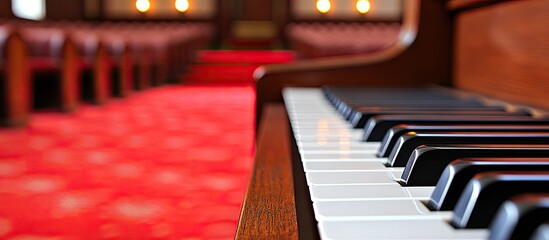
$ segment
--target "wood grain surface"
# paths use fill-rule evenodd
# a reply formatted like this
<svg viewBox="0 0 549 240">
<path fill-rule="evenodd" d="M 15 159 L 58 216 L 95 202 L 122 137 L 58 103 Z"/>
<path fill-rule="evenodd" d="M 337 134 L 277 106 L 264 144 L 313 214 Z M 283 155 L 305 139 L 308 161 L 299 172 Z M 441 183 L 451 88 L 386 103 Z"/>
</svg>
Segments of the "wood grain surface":
<svg viewBox="0 0 549 240">
<path fill-rule="evenodd" d="M 235 239 L 297 239 L 298 235 L 292 171 L 292 165 L 288 119 L 285 108 L 282 104 L 267 104 L 265 108 L 265 116 L 261 122 L 257 140 L 256 156 L 254 166 L 242 208 Z"/>
<path fill-rule="evenodd" d="M 549 28 L 547 24 L 549 20 L 549 1 L 510 1 L 462 13 L 456 19 L 456 40 L 454 72 L 455 84 L 458 88 L 510 101 L 542 108 L 549 109 Z"/>
</svg>

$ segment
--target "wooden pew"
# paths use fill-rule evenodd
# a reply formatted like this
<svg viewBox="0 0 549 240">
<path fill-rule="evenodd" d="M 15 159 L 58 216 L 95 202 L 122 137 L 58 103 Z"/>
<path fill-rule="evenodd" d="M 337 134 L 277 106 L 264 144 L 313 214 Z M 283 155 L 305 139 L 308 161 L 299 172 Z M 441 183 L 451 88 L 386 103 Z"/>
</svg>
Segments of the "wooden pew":
<svg viewBox="0 0 549 240">
<path fill-rule="evenodd" d="M 30 86 L 30 78 L 27 51 L 28 50 L 20 34 L 12 27 L 5 25 L 0 27 L 0 96 L 0 125 L 11 126 L 22 126 L 29 122 L 31 105 Z"/>
<path fill-rule="evenodd" d="M 111 83 L 110 66 L 108 63 L 109 53 L 106 48 L 106 44 L 102 42 L 98 34 L 86 28 L 80 24 L 61 23 L 57 23 L 52 26 L 66 30 L 70 37 L 74 42 L 77 52 L 78 65 L 80 69 L 80 92 L 82 100 L 98 104 L 102 104 L 108 101 L 111 95 L 110 87 Z"/>
<path fill-rule="evenodd" d="M 79 68 L 77 58 L 77 49 L 73 42 L 65 31 L 58 29 L 36 26 L 28 26 L 20 25 L 22 35 L 29 47 L 29 56 L 30 68 L 33 78 L 33 87 L 34 105 L 40 107 L 49 107 L 54 106 L 62 111 L 69 112 L 76 110 L 79 104 L 80 95 L 79 92 Z"/>
<path fill-rule="evenodd" d="M 370 53 L 383 50 L 392 45 L 397 38 L 401 26 L 397 23 L 359 23 L 355 22 L 351 23 L 341 23 L 292 23 L 286 27 L 286 37 L 290 43 L 291 47 L 296 50 L 301 58 L 313 58 Z"/>
<path fill-rule="evenodd" d="M 110 82 L 111 90 L 111 96 L 123 97 L 127 96 L 133 92 L 134 72 L 134 65 L 133 56 L 134 52 L 132 46 L 126 42 L 123 36 L 117 34 L 109 30 L 103 29 L 93 29 L 99 36 L 105 47 L 108 56 L 107 60 L 107 64 L 110 69 L 111 83 Z"/>
</svg>

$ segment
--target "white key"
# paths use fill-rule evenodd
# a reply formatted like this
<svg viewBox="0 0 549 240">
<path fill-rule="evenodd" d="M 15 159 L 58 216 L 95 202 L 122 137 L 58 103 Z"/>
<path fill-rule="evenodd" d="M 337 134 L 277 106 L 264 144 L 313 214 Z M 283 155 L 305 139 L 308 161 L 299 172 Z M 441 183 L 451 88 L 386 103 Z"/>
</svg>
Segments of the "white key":
<svg viewBox="0 0 549 240">
<path fill-rule="evenodd" d="M 325 221 L 319 222 L 319 231 L 322 239 L 391 239 L 395 240 L 400 239 L 404 239 L 408 240 L 413 239 L 417 240 L 430 239 L 447 239 L 478 240 L 488 238 L 488 230 L 484 229 L 455 229 L 445 221 L 436 219 L 412 220 L 408 220 L 386 219 L 387 220 L 365 221 Z"/>
<path fill-rule="evenodd" d="M 402 175 L 402 169 L 398 170 L 387 169 L 386 171 L 373 171 L 371 172 L 367 170 L 358 172 L 359 171 L 348 171 L 326 172 L 306 172 L 306 177 L 308 186 L 327 185 L 340 185 L 363 184 L 367 183 L 370 184 L 388 184 L 395 183 L 395 179 L 394 175 Z M 391 173 L 394 171 L 396 173 Z"/>
<path fill-rule="evenodd" d="M 447 211 L 430 211 L 421 201 L 412 199 L 395 199 L 393 200 L 372 200 L 350 201 L 318 201 L 313 204 L 316 220 L 321 221 L 348 220 L 370 220 L 393 219 L 445 219 L 447 220 L 451 218 L 451 212 Z"/>
<path fill-rule="evenodd" d="M 377 171 L 386 171 L 387 167 L 383 165 L 383 164 L 379 162 L 357 161 L 347 161 L 335 160 L 333 161 L 308 161 L 303 163 L 304 169 L 305 172 L 309 172 L 322 171 L 326 172 L 329 171 L 349 171 L 353 170 L 358 171 L 364 170 Z"/>
</svg>

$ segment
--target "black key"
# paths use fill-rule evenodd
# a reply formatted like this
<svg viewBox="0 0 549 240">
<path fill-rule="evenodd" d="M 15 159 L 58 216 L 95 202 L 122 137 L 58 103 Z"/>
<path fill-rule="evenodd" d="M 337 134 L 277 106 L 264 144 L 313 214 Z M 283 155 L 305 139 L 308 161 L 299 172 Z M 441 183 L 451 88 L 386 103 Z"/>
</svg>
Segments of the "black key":
<svg viewBox="0 0 549 240">
<path fill-rule="evenodd" d="M 388 157 L 396 144 L 399 137 L 409 132 L 549 132 L 549 124 L 547 125 L 472 125 L 397 125 L 389 130 L 384 137 L 377 155 L 379 157 Z"/>
<path fill-rule="evenodd" d="M 345 116 L 352 124 L 355 128 L 363 128 L 368 119 L 376 115 L 369 116 L 368 114 L 383 111 L 431 111 L 469 111 L 480 112 L 489 111 L 508 112 L 504 106 L 488 106 L 468 107 L 458 106 L 428 107 L 420 107 L 415 106 L 411 107 L 355 107 L 350 111 L 348 116 Z M 512 111 L 515 112 L 521 112 L 525 115 L 532 115 L 526 111 Z"/>
<path fill-rule="evenodd" d="M 448 211 L 454 209 L 457 202 L 466 185 L 476 174 L 491 171 L 549 171 L 549 158 L 475 158 L 473 159 L 461 159 L 452 161 L 442 173 L 427 205 L 430 209 L 438 211 Z"/>
<path fill-rule="evenodd" d="M 529 116 L 529 114 L 525 112 L 509 112 L 498 110 L 490 110 L 486 109 L 482 111 L 458 110 L 451 109 L 441 110 L 433 110 L 428 108 L 418 109 L 416 110 L 384 110 L 382 109 L 377 111 L 363 112 L 356 114 L 355 117 L 351 123 L 354 128 L 363 128 L 368 120 L 373 117 L 381 115 L 427 115 L 458 116 Z"/>
<path fill-rule="evenodd" d="M 424 108 L 441 108 L 445 107 L 449 108 L 456 107 L 480 107 L 484 106 L 481 102 L 474 100 L 468 100 L 442 99 L 444 100 L 429 98 L 427 99 L 420 99 L 412 100 L 408 99 L 396 100 L 388 100 L 384 99 L 380 100 L 361 101 L 351 102 L 349 101 L 343 102 L 336 106 L 337 111 L 345 115 L 350 114 L 354 108 L 363 107 L 396 107 L 407 108 L 405 107 L 415 108 L 419 107 Z"/>
<path fill-rule="evenodd" d="M 396 108 L 411 108 L 409 109 L 418 108 L 429 109 L 446 108 L 447 111 L 453 108 L 481 108 L 484 106 L 481 104 L 467 104 L 451 101 L 442 102 L 438 100 L 427 100 L 423 102 L 417 102 L 403 101 L 402 103 L 394 102 L 391 103 L 387 102 L 358 103 L 354 104 L 349 104 L 343 103 L 338 105 L 337 110 L 345 119 L 349 119 L 354 112 L 355 114 L 355 109 L 360 107 L 369 106 L 380 108 L 387 108 L 391 107 Z M 438 103 L 434 104 L 430 101 L 435 101 Z M 364 124 L 361 125 L 364 126 Z"/>
<path fill-rule="evenodd" d="M 549 230 L 543 230 L 543 226 L 540 231 L 546 231 L 547 233 L 536 233 L 536 230 L 545 224 L 549 221 L 549 194 L 526 194 L 524 195 L 516 196 L 505 202 L 499 210 L 494 219 L 490 225 L 490 231 L 489 240 L 516 240 L 531 239 L 537 234 L 545 235 L 548 237 Z"/>
<path fill-rule="evenodd" d="M 468 158 L 472 157 L 479 158 L 485 158 L 489 157 L 498 158 L 536 158 L 545 157 L 549 158 L 549 145 L 489 145 L 485 144 L 471 145 L 462 145 L 460 144 L 450 145 L 430 144 L 420 146 L 414 150 L 407 163 L 400 180 L 402 185 L 411 186 L 434 186 L 438 180 L 445 168 L 453 161 L 460 158 Z"/>
<path fill-rule="evenodd" d="M 498 132 L 484 132 L 480 133 L 460 132 L 437 132 L 433 133 L 427 132 L 420 132 L 416 133 L 410 132 L 400 137 L 396 146 L 388 158 L 387 166 L 398 167 L 405 167 L 410 157 L 416 148 L 422 145 L 437 144 L 520 144 L 549 144 L 549 133 L 524 133 L 510 132 L 506 133 Z"/>
<path fill-rule="evenodd" d="M 463 193 L 457 202 L 451 222 L 456 228 L 487 228 L 498 209 L 504 201 L 514 196 L 527 193 L 549 193 L 549 172 L 531 172 L 527 173 L 513 172 L 489 172 L 476 175 L 467 185 Z"/>
<path fill-rule="evenodd" d="M 534 118 L 522 116 L 503 117 L 495 116 L 486 116 L 482 117 L 478 116 L 426 116 L 404 115 L 379 115 L 371 118 L 366 125 L 363 138 L 364 141 L 381 141 L 388 130 L 397 125 L 403 124 L 416 125 L 493 125 L 497 124 L 502 125 L 534 125 L 549 124 L 549 119 Z"/>
</svg>

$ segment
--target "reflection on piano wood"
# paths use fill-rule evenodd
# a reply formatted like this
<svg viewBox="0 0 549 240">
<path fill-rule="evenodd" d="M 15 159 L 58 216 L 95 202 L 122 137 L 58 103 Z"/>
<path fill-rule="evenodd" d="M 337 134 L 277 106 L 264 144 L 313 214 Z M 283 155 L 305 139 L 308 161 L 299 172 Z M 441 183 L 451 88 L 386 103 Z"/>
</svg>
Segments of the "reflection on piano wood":
<svg viewBox="0 0 549 240">
<path fill-rule="evenodd" d="M 408 2 L 403 18 L 403 29 L 418 33 L 414 41 L 402 42 L 391 51 L 375 55 L 301 62 L 293 65 L 264 66 L 258 73 L 258 111 L 264 110 L 261 121 L 255 167 L 236 236 L 242 239 L 269 238 L 378 239 L 527 239 L 531 236 L 547 239 L 548 203 L 549 118 L 543 108 L 549 108 L 547 67 L 549 51 L 544 45 L 549 39 L 549 34 L 543 24 L 549 20 L 544 11 L 549 11 L 549 1 L 463 1 L 459 4 L 426 0 Z M 503 100 L 495 100 L 451 90 L 418 88 L 414 90 L 393 87 L 418 87 L 428 83 L 445 84 L 449 78 L 455 87 Z M 266 130 L 276 125 L 280 129 L 275 135 L 265 135 Z M 356 85 L 370 88 L 337 88 L 337 86 Z M 453 50 L 446 38 L 453 31 Z M 282 101 L 283 94 L 286 114 L 281 106 L 270 103 Z M 269 144 L 277 145 L 285 151 L 272 151 Z M 288 191 L 294 191 L 292 198 L 282 198 Z M 279 121 L 288 114 L 289 123 Z M 445 23 L 451 26 L 449 32 L 444 32 Z M 292 131 L 287 135 L 283 132 L 288 126 Z M 286 88 L 286 86 L 296 86 L 308 88 Z M 320 89 L 327 84 L 334 87 Z M 293 182 L 287 180 L 293 173 Z M 506 101 L 528 105 L 510 104 Z M 292 168 L 293 172 L 282 170 Z"/>
</svg>

